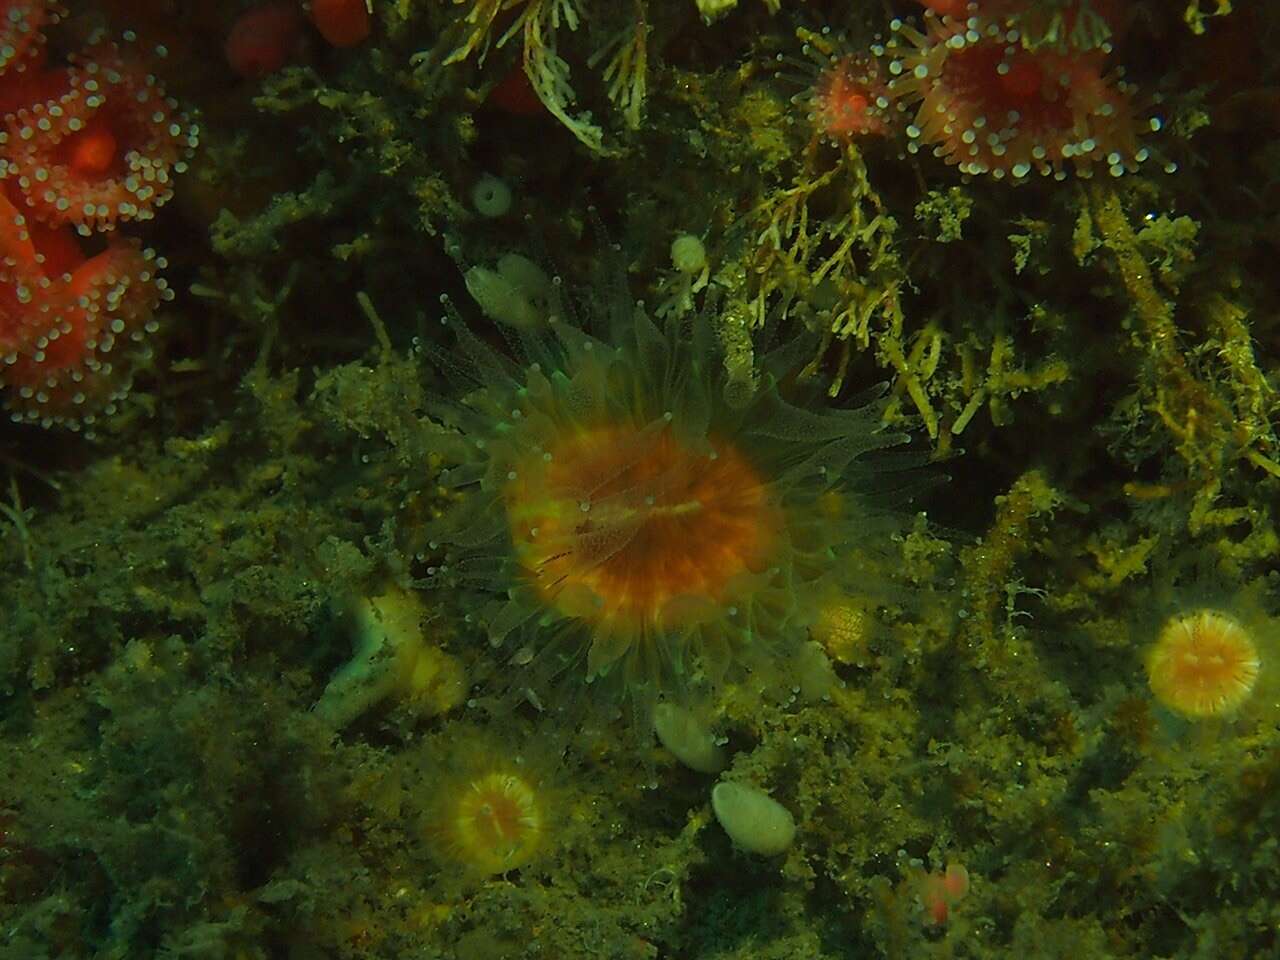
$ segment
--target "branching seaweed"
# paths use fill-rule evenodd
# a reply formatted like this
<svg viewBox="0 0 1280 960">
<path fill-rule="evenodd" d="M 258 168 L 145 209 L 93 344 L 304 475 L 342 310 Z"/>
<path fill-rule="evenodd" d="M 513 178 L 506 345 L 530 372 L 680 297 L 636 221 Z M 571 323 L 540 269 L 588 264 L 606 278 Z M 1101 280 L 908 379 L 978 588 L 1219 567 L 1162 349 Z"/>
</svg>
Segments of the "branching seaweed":
<svg viewBox="0 0 1280 960">
<path fill-rule="evenodd" d="M 1115 191 L 1096 185 L 1090 190 L 1090 213 L 1103 245 L 1111 254 L 1142 334 L 1140 344 L 1150 357 L 1142 385 L 1144 403 L 1164 426 L 1196 490 L 1190 521 L 1192 529 L 1234 523 L 1240 519 L 1238 510 L 1225 511 L 1215 503 L 1221 490 L 1226 467 L 1240 458 L 1273 477 L 1280 478 L 1279 445 L 1272 422 L 1279 408 L 1275 393 L 1256 363 L 1242 308 L 1219 295 L 1210 300 L 1206 311 L 1213 335 L 1210 343 L 1222 359 L 1230 386 L 1225 390 L 1199 370 L 1197 353 L 1183 350 L 1172 306 L 1155 288 L 1147 261 L 1139 249 L 1137 238 Z"/>
<path fill-rule="evenodd" d="M 441 61 L 443 65 L 457 64 L 476 54 L 482 62 L 491 47 L 501 48 L 517 37 L 521 39 L 523 68 L 533 91 L 547 110 L 587 148 L 601 156 L 616 153 L 616 149 L 605 146 L 603 129 L 587 111 L 574 109 L 578 98 L 572 86 L 570 64 L 559 52 L 560 29 L 577 32 L 585 20 L 580 0 L 455 0 L 455 4 L 472 2 L 471 8 L 462 21 L 464 38 Z M 594 67 L 608 58 L 603 73 L 609 99 L 621 110 L 625 121 L 632 130 L 640 125 L 647 88 L 649 22 L 645 0 L 634 0 L 634 19 L 609 39 L 587 59 L 588 66 Z M 501 15 L 514 11 L 514 19 L 496 41 L 492 39 Z"/>
</svg>

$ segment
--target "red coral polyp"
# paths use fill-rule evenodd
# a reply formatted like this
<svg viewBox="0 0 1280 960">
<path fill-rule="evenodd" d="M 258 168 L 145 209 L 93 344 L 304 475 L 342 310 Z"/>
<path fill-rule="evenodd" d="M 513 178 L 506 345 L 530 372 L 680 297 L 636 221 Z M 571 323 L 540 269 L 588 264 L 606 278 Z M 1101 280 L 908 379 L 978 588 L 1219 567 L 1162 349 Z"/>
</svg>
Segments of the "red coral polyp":
<svg viewBox="0 0 1280 960">
<path fill-rule="evenodd" d="M 0 73 L 18 68 L 28 61 L 39 57 L 43 50 L 44 42 L 43 28 L 58 18 L 59 8 L 42 0 L 0 0 Z"/>
<path fill-rule="evenodd" d="M 224 55 L 231 69 L 240 76 L 248 78 L 262 78 L 280 70 L 290 62 L 299 51 L 303 41 L 303 15 L 297 4 L 288 0 L 275 0 L 248 9 L 239 16 L 231 28 L 224 45 Z"/>
<path fill-rule="evenodd" d="M 879 63 L 870 56 L 859 54 L 848 54 L 830 62 L 823 71 L 812 93 L 812 120 L 823 134 L 837 142 L 869 135 L 885 135 L 890 132 L 892 121 L 887 83 L 882 76 Z"/>
<path fill-rule="evenodd" d="M 154 310 L 162 299 L 172 299 L 168 288 L 156 272 L 160 259 L 134 241 L 116 241 L 104 252 L 82 263 L 62 285 L 57 284 L 47 293 L 48 313 L 55 321 L 48 331 L 34 340 L 3 373 L 4 382 L 11 388 L 9 404 L 14 420 L 76 427 L 93 423 L 98 413 L 114 413 L 114 403 L 128 394 L 135 364 L 146 357 L 145 336 L 155 330 Z"/>
<path fill-rule="evenodd" d="M 0 360 L 7 364 L 14 363 L 33 338 L 53 328 L 56 320 L 50 315 L 51 301 L 48 291 L 52 284 L 44 270 L 44 256 L 37 251 L 29 222 L 8 199 L 4 192 L 0 190 Z"/>
<path fill-rule="evenodd" d="M 128 59 L 118 45 L 95 36 L 84 51 L 67 56 L 67 67 L 46 67 L 43 28 L 58 21 L 64 12 L 50 2 L 0 2 L 0 230 L 0 385 L 14 421 L 79 429 L 110 413 L 129 388 L 136 365 L 148 355 L 147 335 L 156 329 L 155 309 L 173 294 L 158 273 L 165 261 L 136 241 L 112 238 L 84 247 L 79 237 L 113 229 L 118 222 L 149 219 L 173 194 L 173 178 L 183 170 L 199 134 L 152 75 Z"/>
<path fill-rule="evenodd" d="M 369 36 L 372 24 L 366 0 L 311 0 L 311 17 L 321 35 L 333 46 L 341 48 L 353 47 L 363 42 Z"/>
<path fill-rule="evenodd" d="M 977 15 L 962 21 L 928 14 L 925 34 L 902 21 L 893 22 L 889 93 L 900 105 L 919 104 L 913 123 L 907 129 L 912 151 L 931 144 L 935 155 L 969 173 L 1021 180 L 1033 172 L 1063 177 L 1067 163 L 1085 177 L 1099 164 L 1116 176 L 1136 169 L 1149 153 L 1138 145 L 1132 85 L 1105 71 L 1105 52 L 1024 50 L 1017 31 Z"/>
<path fill-rule="evenodd" d="M 198 130 L 181 114 L 175 101 L 167 97 L 154 75 L 125 60 L 116 44 L 100 43 L 85 54 L 73 58 L 73 67 L 59 73 L 59 93 L 16 110 L 8 117 L 4 152 L 8 159 L 8 171 L 34 215 L 48 222 L 73 224 L 82 235 L 113 228 L 118 221 L 147 220 L 173 195 L 173 176 L 182 172 L 198 138 Z"/>
<path fill-rule="evenodd" d="M 0 240 L 5 248 L 0 273 L 0 383 L 8 388 L 7 401 L 13 420 L 50 425 L 57 423 L 75 428 L 93 423 L 99 412 L 112 413 L 115 402 L 128 392 L 135 363 L 146 355 L 145 337 L 156 329 L 154 312 L 160 301 L 173 296 L 158 272 L 164 261 L 135 241 L 113 240 L 103 252 L 85 260 L 69 227 L 56 230 L 29 223 L 7 200 L 0 202 Z"/>
<path fill-rule="evenodd" d="M 804 108 L 815 134 L 838 146 L 869 136 L 886 136 L 892 132 L 897 118 L 888 90 L 888 84 L 881 61 L 869 53 L 850 49 L 847 38 L 824 29 L 820 33 L 800 27 L 796 35 L 803 40 L 803 59 L 780 54 L 776 60 L 788 73 L 783 77 L 803 83 L 804 90 L 791 99 L 793 103 Z M 798 72 L 789 75 L 790 68 Z"/>
<path fill-rule="evenodd" d="M 955 17 L 964 16 L 970 5 L 970 0 L 918 0 L 923 6 L 937 14 Z"/>
</svg>

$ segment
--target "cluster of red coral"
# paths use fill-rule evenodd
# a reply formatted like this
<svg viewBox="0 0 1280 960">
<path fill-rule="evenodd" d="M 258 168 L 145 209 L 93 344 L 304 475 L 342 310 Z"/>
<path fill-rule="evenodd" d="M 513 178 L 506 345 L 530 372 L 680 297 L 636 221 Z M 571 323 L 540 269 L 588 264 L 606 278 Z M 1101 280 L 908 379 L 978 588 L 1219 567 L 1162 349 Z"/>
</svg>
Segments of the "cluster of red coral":
<svg viewBox="0 0 1280 960">
<path fill-rule="evenodd" d="M 145 352 L 145 335 L 155 329 L 154 310 L 173 295 L 158 272 L 165 262 L 151 250 L 115 232 L 116 224 L 149 219 L 173 194 L 173 181 L 197 143 L 197 130 L 165 94 L 157 78 L 135 63 L 116 43 L 97 37 L 63 66 L 47 62 L 45 28 L 57 23 L 63 11 L 47 0 L 0 0 L 0 265 L 0 386 L 5 387 L 5 402 L 15 421 L 88 427 L 129 389 L 133 367 Z"/>
<path fill-rule="evenodd" d="M 371 8 L 367 0 L 311 0 L 305 7 L 296 0 L 268 0 L 245 10 L 237 17 L 226 39 L 224 50 L 228 64 L 239 75 L 250 78 L 264 77 L 279 70 L 297 58 L 304 48 L 304 12 L 308 14 L 317 31 L 332 46 L 342 48 L 356 47 L 367 39 L 372 29 Z"/>
<path fill-rule="evenodd" d="M 1149 154 L 1138 142 L 1142 126 L 1133 86 L 1109 66 L 1110 43 L 1087 43 L 1081 39 L 1114 31 L 1118 17 L 1100 0 L 1068 4 L 1058 21 L 1057 42 L 1028 47 L 1023 34 L 1030 7 L 1022 0 L 918 0 L 925 7 L 923 31 L 902 20 L 893 20 L 890 40 L 872 51 L 887 67 L 888 83 L 879 74 L 864 70 L 867 79 L 819 90 L 815 99 L 825 106 L 838 89 L 842 101 L 877 103 L 876 123 L 842 133 L 888 133 L 889 105 L 912 118 L 902 122 L 912 153 L 924 146 L 966 173 L 1018 181 L 1034 173 L 1063 177 L 1068 166 L 1087 177 L 1099 165 L 1115 176 L 1135 169 Z M 1097 29 L 1084 30 L 1086 16 L 1092 22 Z"/>
</svg>

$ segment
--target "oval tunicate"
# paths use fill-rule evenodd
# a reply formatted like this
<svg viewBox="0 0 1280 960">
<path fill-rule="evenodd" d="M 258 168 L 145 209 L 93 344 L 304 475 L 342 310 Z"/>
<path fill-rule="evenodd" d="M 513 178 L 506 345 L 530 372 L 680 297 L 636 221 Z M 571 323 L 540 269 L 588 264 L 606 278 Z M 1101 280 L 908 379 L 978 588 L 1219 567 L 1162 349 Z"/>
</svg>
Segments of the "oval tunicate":
<svg viewBox="0 0 1280 960">
<path fill-rule="evenodd" d="M 745 851 L 763 856 L 775 856 L 784 852 L 793 842 L 796 830 L 794 818 L 788 810 L 759 789 L 739 783 L 725 781 L 718 784 L 712 789 L 712 806 L 717 819 L 736 846 Z"/>
<path fill-rule="evenodd" d="M 726 758 L 723 750 L 717 745 L 711 732 L 689 711 L 671 703 L 661 703 L 654 708 L 654 729 L 662 745 L 682 763 L 689 768 L 702 773 L 717 773 L 724 768 Z"/>
</svg>

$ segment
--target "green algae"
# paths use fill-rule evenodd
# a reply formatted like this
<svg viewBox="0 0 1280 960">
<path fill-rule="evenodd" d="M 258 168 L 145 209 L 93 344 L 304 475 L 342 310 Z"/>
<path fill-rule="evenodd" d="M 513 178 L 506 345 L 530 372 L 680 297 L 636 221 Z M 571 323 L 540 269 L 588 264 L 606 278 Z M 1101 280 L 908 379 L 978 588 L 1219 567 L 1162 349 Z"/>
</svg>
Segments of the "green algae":
<svg viewBox="0 0 1280 960">
<path fill-rule="evenodd" d="M 1207 44 L 1245 15 L 1226 4 L 1137 4 L 1136 35 L 1117 42 L 1136 82 L 1165 98 L 1165 151 L 1180 171 L 1007 187 L 880 142 L 837 147 L 817 142 L 777 55 L 802 60 L 795 31 L 830 24 L 860 48 L 884 27 L 878 9 L 841 19 L 836 4 L 730 4 L 710 26 L 693 0 L 505 4 L 540 30 L 468 44 L 477 4 L 379 3 L 373 40 L 352 52 L 321 49 L 274 77 L 233 87 L 213 47 L 187 92 L 205 112 L 205 157 L 183 188 L 214 200 L 162 214 L 157 229 L 184 280 L 154 369 L 96 442 L 10 427 L 0 439 L 6 478 L 0 542 L 0 957 L 450 958 L 1261 957 L 1276 951 L 1280 762 L 1275 504 L 1280 501 L 1280 301 L 1274 281 L 1275 122 L 1239 103 L 1267 103 L 1277 30 L 1266 24 L 1218 86 Z M 392 585 L 422 591 L 433 639 L 477 677 L 507 668 L 467 621 L 465 602 L 425 587 L 435 555 L 424 530 L 457 496 L 440 485 L 435 398 L 450 387 L 426 362 L 446 295 L 473 317 L 461 272 L 515 249 L 553 265 L 571 285 L 600 257 L 587 208 L 594 207 L 625 254 L 633 293 L 657 304 L 671 239 L 689 231 L 704 239 L 731 381 L 750 382 L 762 327 L 810 328 L 824 346 L 807 367 L 840 406 L 877 381 L 889 383 L 888 419 L 916 434 L 951 480 L 916 500 L 921 514 L 885 548 L 902 586 L 827 699 L 761 695 L 747 683 L 725 689 L 710 721 L 731 757 L 730 777 L 766 788 L 800 824 L 795 846 L 774 863 L 736 853 L 709 813 L 712 780 L 620 735 L 626 720 L 578 729 L 526 705 L 517 720 L 566 745 L 554 777 L 560 813 L 546 855 L 511 875 L 458 885 L 428 849 L 420 818 L 441 783 L 432 752 L 479 722 L 500 738 L 518 723 L 467 706 L 434 718 L 389 699 L 336 733 L 311 711 L 351 648 L 335 609 Z M 1142 658 L 1168 607 L 1204 595 L 1261 609 L 1263 681 L 1240 715 L 1194 724 L 1166 712 L 1148 692 Z M 582 14 L 535 63 L 574 85 L 550 117 L 507 114 L 486 98 L 547 34 L 556 6 Z M 973 887 L 942 927 L 925 924 L 913 876 L 953 861 L 967 866 Z M 512 183 L 516 209 L 495 222 L 470 209 L 469 188 L 486 172 Z M 1064 3 L 1028 6 L 1044 44 Z M 1136 48 L 1159 37 L 1169 54 L 1147 64 Z"/>
</svg>

